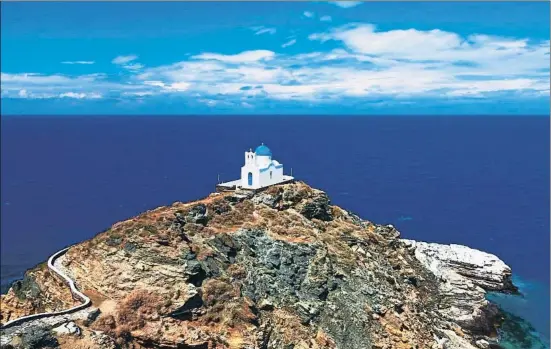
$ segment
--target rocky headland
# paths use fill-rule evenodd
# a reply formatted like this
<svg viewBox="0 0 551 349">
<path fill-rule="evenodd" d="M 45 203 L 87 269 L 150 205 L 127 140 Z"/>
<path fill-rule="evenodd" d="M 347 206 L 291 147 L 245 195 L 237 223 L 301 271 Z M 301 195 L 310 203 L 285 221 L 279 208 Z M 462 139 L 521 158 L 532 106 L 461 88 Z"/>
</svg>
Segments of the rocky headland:
<svg viewBox="0 0 551 349">
<path fill-rule="evenodd" d="M 93 303 L 90 307 L 73 315 L 40 319 L 2 329 L 2 346 L 6 348 L 215 348 L 243 348 L 437 349 L 499 348 L 495 334 L 502 317 L 501 311 L 484 297 L 487 291 L 516 292 L 509 267 L 493 255 L 458 245 L 444 245 L 404 240 L 393 226 L 375 224 L 330 203 L 326 193 L 297 182 L 274 186 L 254 194 L 229 192 L 215 193 L 201 200 L 158 208 L 116 224 L 89 240 L 73 246 L 56 264 Z M 78 305 L 66 284 L 42 264 L 31 270 L 2 297 L 1 320 L 2 324 L 25 315 L 63 310 Z"/>
</svg>

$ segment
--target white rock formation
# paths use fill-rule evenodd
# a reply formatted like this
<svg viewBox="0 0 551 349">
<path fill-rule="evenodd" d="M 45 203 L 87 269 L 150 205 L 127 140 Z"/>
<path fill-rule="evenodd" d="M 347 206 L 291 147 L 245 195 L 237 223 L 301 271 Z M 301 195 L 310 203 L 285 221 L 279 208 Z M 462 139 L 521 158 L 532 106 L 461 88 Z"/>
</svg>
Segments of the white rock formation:
<svg viewBox="0 0 551 349">
<path fill-rule="evenodd" d="M 440 280 L 439 287 L 442 295 L 439 305 L 439 309 L 442 315 L 452 323 L 458 324 L 465 329 L 486 327 L 490 328 L 493 323 L 492 319 L 497 313 L 497 308 L 487 301 L 485 297 L 486 292 L 491 290 L 508 292 L 516 290 L 511 281 L 511 269 L 502 261 L 494 255 L 460 245 L 448 245 L 433 243 L 418 242 L 411 240 L 401 239 L 405 244 L 415 251 L 415 257 Z M 444 337 L 443 348 L 475 348 L 449 330 L 442 333 Z M 477 347 L 481 346 L 477 343 Z"/>
<path fill-rule="evenodd" d="M 419 242 L 411 240 L 402 239 L 402 241 L 414 248 L 416 257 L 438 277 L 446 276 L 451 271 L 468 280 L 486 290 L 507 291 L 513 291 L 514 289 L 511 280 L 511 269 L 502 261 L 494 255 L 461 245 L 452 244 L 448 245 L 433 243 Z"/>
<path fill-rule="evenodd" d="M 81 331 L 79 327 L 72 321 L 65 323 L 53 329 L 51 330 L 58 335 L 80 335 Z"/>
</svg>

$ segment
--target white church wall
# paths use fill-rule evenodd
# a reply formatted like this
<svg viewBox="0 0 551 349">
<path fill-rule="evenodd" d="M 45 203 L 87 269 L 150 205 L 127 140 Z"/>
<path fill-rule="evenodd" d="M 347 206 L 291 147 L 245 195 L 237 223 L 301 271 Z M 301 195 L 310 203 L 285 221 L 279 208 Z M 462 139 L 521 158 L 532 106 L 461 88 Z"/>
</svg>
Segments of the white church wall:
<svg viewBox="0 0 551 349">
<path fill-rule="evenodd" d="M 242 167 L 241 176 L 241 184 L 243 188 L 250 188 L 255 189 L 259 187 L 260 187 L 260 179 L 259 172 L 258 168 L 255 167 L 251 165 L 246 166 Z M 249 173 L 252 173 L 252 185 L 249 185 Z"/>
<path fill-rule="evenodd" d="M 279 183 L 285 180 L 285 176 L 283 174 L 283 166 L 276 161 L 272 161 L 271 156 L 267 155 L 257 155 L 254 151 L 245 152 L 245 163 L 241 170 L 241 178 L 239 182 L 242 188 L 257 189 L 267 186 Z M 252 173 L 252 184 L 249 186 L 249 173 Z"/>
<path fill-rule="evenodd" d="M 271 157 L 269 156 L 256 156 L 256 163 L 259 168 L 265 168 L 269 166 L 271 162 Z"/>
<path fill-rule="evenodd" d="M 267 170 L 263 171 L 260 172 L 260 186 L 265 186 L 275 184 L 280 182 L 283 181 L 283 168 L 282 166 L 278 168 L 275 166 L 271 165 Z M 271 172 L 271 177 L 270 175 Z"/>
<path fill-rule="evenodd" d="M 270 184 L 270 180 L 267 171 L 264 171 L 259 173 L 260 181 L 260 186 L 265 186 Z"/>
</svg>

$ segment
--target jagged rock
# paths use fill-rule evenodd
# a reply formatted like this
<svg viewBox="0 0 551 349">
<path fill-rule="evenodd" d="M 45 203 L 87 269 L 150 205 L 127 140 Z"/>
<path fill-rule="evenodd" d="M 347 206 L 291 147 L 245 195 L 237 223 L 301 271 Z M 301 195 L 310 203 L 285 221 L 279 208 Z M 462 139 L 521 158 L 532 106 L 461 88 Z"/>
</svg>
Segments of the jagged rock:
<svg viewBox="0 0 551 349">
<path fill-rule="evenodd" d="M 499 310 L 484 299 L 485 290 L 513 291 L 509 270 L 495 256 L 478 254 L 460 246 L 449 249 L 399 239 L 400 233 L 392 225 L 377 225 L 331 204 L 327 195 L 300 182 L 272 186 L 260 192 L 223 192 L 192 203 L 179 203 L 155 209 L 115 225 L 90 240 L 71 247 L 64 257 L 67 273 L 102 300 L 101 308 L 106 310 L 96 319 L 87 319 L 82 325 L 82 337 L 70 337 L 94 348 L 137 347 L 192 348 L 228 347 L 273 349 L 288 348 L 337 349 L 381 348 L 474 349 L 494 332 Z M 40 268 L 29 273 L 36 287 L 29 280 L 3 296 L 2 321 L 10 316 L 33 313 L 41 309 L 58 310 L 70 307 L 73 301 L 65 285 Z M 58 322 L 47 325 L 58 332 L 65 329 Z"/>
<path fill-rule="evenodd" d="M 448 245 L 402 240 L 406 245 L 414 250 L 416 258 L 429 270 L 443 282 L 439 282 L 440 313 L 450 320 L 454 321 L 467 329 L 481 329 L 486 332 L 490 332 L 499 314 L 497 307 L 485 299 L 486 290 L 511 292 L 516 290 L 512 284 L 511 277 L 511 269 L 495 256 L 487 253 L 459 245 Z"/>
<path fill-rule="evenodd" d="M 91 310 L 88 314 L 85 321 L 85 325 L 88 326 L 94 322 L 98 317 L 101 313 L 101 310 L 98 308 Z"/>
<path fill-rule="evenodd" d="M 283 197 L 282 197 L 281 193 L 277 193 L 273 195 L 263 192 L 262 192 L 252 197 L 251 201 L 256 204 L 264 204 L 272 208 L 276 208 L 278 203 L 282 200 Z"/>
<path fill-rule="evenodd" d="M 181 319 L 188 318 L 192 313 L 192 312 L 203 306 L 203 301 L 200 294 L 198 293 L 196 289 L 191 289 L 187 292 L 189 297 L 182 306 L 172 312 L 169 316 L 177 318 L 183 318 Z"/>
<path fill-rule="evenodd" d="M 445 274 L 446 271 L 452 271 L 470 281 L 474 284 L 488 291 L 517 292 L 517 288 L 513 284 L 511 278 L 512 273 L 510 267 L 494 255 L 464 246 L 453 244 L 449 245 L 423 242 L 419 242 L 403 239 L 404 242 L 415 249 L 416 257 L 436 275 Z"/>
<path fill-rule="evenodd" d="M 134 252 L 137 248 L 137 245 L 134 243 L 129 242 L 124 245 L 124 249 L 125 251 L 130 253 Z"/>
<path fill-rule="evenodd" d="M 476 344 L 478 348 L 485 349 L 489 348 L 490 346 L 489 342 L 483 339 L 479 339 L 481 340 L 477 340 L 475 344 Z"/>
<path fill-rule="evenodd" d="M 270 311 L 274 309 L 274 306 L 272 302 L 266 299 L 264 299 L 259 302 L 258 307 L 261 310 Z"/>
<path fill-rule="evenodd" d="M 397 239 L 400 235 L 399 231 L 396 229 L 391 225 L 386 225 L 384 226 L 377 226 L 375 230 L 377 233 L 383 236 L 388 239 Z"/>
<path fill-rule="evenodd" d="M 323 193 L 315 196 L 302 207 L 301 213 L 309 219 L 317 218 L 323 221 L 330 221 L 333 219 L 331 209 L 329 205 L 330 202 L 328 197 Z"/>
<path fill-rule="evenodd" d="M 185 216 L 185 221 L 189 223 L 202 224 L 206 224 L 208 218 L 206 214 L 206 206 L 202 204 L 200 204 L 191 208 L 186 217 Z"/>
<path fill-rule="evenodd" d="M 115 349 L 121 347 L 117 345 L 113 339 L 104 333 L 98 332 L 92 332 L 90 336 L 92 342 L 96 344 L 98 348 L 105 349 Z"/>
<path fill-rule="evenodd" d="M 21 343 L 20 348 L 31 348 L 35 349 L 42 348 L 58 348 L 59 343 L 49 330 L 43 327 L 30 327 L 25 330 L 21 337 L 20 342 Z"/>
<path fill-rule="evenodd" d="M 248 255 L 238 256 L 236 261 L 246 266 L 249 271 L 243 286 L 243 293 L 254 300 L 263 299 L 265 295 L 272 295 L 275 304 L 285 304 L 289 302 L 298 300 L 297 294 L 301 289 L 301 285 L 308 271 L 309 261 L 315 253 L 314 247 L 286 243 L 269 238 L 263 230 L 243 230 L 236 237 L 238 245 L 255 251 L 254 255 Z"/>
<path fill-rule="evenodd" d="M 31 275 L 25 274 L 23 280 L 16 281 L 12 284 L 11 288 L 17 297 L 22 300 L 35 298 L 42 292 L 39 286 Z"/>
<path fill-rule="evenodd" d="M 57 335 L 80 335 L 81 331 L 79 327 L 72 321 L 70 321 L 52 329 L 53 332 Z"/>
</svg>

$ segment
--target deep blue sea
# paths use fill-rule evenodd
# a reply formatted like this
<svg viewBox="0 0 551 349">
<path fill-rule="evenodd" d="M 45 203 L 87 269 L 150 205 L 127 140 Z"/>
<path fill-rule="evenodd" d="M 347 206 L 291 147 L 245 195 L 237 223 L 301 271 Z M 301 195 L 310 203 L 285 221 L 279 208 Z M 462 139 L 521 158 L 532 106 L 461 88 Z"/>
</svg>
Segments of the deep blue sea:
<svg viewBox="0 0 551 349">
<path fill-rule="evenodd" d="M 495 254 L 511 266 L 524 297 L 496 297 L 504 308 L 526 319 L 548 340 L 549 336 L 550 158 L 550 125 L 548 117 L 455 117 L 451 116 L 365 117 L 277 117 L 273 116 L 243 117 L 184 116 L 118 117 L 9 117 L 3 116 L 1 124 L 1 279 L 3 290 L 12 281 L 62 247 L 89 238 L 114 223 L 158 206 L 201 198 L 213 191 L 219 174 L 222 181 L 238 179 L 246 150 L 263 142 L 271 148 L 276 159 L 297 178 L 327 192 L 335 203 L 377 223 L 392 223 L 408 238 L 434 242 L 463 244 Z"/>
</svg>

